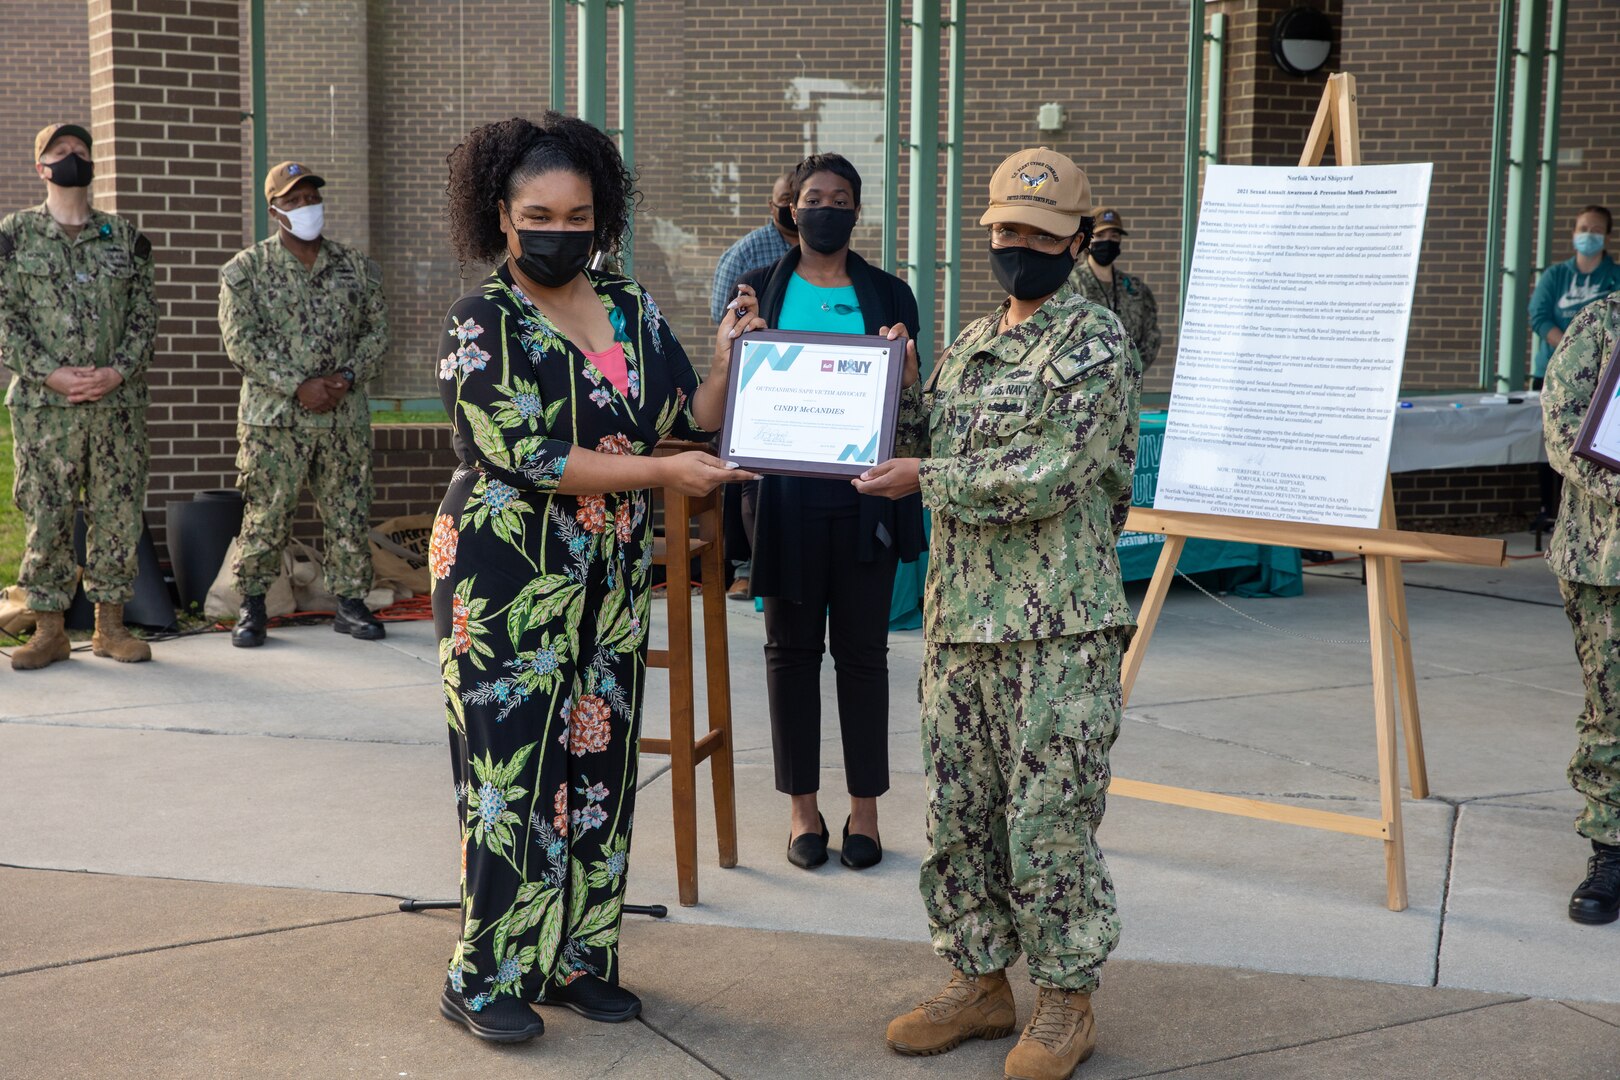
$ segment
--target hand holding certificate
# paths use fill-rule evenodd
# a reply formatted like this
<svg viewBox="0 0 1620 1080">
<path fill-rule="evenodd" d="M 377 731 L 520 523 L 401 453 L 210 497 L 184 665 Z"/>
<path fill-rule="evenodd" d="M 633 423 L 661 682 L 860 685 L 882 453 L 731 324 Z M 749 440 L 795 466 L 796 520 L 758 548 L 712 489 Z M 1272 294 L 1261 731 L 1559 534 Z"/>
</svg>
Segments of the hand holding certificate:
<svg viewBox="0 0 1620 1080">
<path fill-rule="evenodd" d="M 740 336 L 733 344 L 720 452 L 725 459 L 755 472 L 835 478 L 854 477 L 891 456 L 897 409 L 906 360 L 907 338 L 795 331 L 761 331 Z"/>
</svg>

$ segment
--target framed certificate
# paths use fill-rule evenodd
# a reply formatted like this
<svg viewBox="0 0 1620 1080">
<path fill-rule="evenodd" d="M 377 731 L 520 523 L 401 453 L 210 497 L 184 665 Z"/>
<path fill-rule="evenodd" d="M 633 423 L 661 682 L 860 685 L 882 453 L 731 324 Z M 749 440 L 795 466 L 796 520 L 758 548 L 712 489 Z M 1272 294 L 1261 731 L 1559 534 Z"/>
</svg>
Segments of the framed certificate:
<svg viewBox="0 0 1620 1080">
<path fill-rule="evenodd" d="M 1620 471 L 1620 406 L 1616 400 L 1620 395 L 1620 342 L 1618 342 L 1602 375 L 1577 435 L 1573 452 L 1577 456 L 1616 471 Z"/>
<path fill-rule="evenodd" d="M 753 472 L 835 478 L 853 477 L 891 456 L 904 362 L 905 340 L 892 341 L 876 336 L 787 331 L 758 331 L 741 336 L 733 343 L 726 410 L 720 445 L 721 457 Z"/>
</svg>

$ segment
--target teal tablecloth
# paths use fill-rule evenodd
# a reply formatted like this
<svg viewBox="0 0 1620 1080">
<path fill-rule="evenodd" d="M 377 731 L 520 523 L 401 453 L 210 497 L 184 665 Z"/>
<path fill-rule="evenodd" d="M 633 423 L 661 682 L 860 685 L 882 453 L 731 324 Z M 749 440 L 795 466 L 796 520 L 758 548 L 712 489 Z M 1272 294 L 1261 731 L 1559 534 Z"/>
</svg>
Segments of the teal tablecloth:
<svg viewBox="0 0 1620 1080">
<path fill-rule="evenodd" d="M 1187 575 L 1209 575 L 1206 586 L 1247 597 L 1285 597 L 1303 594 L 1302 564 L 1299 549 L 1227 542 L 1194 538 L 1187 541 L 1177 567 Z M 1161 411 L 1142 413 L 1134 482 L 1133 505 L 1153 506 L 1167 414 Z M 916 562 L 898 566 L 891 607 L 890 630 L 906 630 L 920 628 L 923 584 L 929 555 L 925 551 Z M 1129 581 L 1151 578 L 1162 550 L 1163 536 L 1126 532 L 1117 545 L 1123 579 Z M 928 514 L 925 510 L 925 533 L 929 528 Z"/>
<path fill-rule="evenodd" d="M 1187 541 L 1178 563 L 1178 569 L 1187 575 L 1212 574 L 1214 588 L 1248 597 L 1301 595 L 1303 591 L 1302 564 L 1299 549 L 1191 538 Z M 1160 411 L 1142 413 L 1134 481 L 1133 506 L 1153 506 L 1167 414 Z M 1123 578 L 1128 581 L 1152 578 L 1165 539 L 1159 535 L 1125 532 L 1117 545 Z"/>
</svg>

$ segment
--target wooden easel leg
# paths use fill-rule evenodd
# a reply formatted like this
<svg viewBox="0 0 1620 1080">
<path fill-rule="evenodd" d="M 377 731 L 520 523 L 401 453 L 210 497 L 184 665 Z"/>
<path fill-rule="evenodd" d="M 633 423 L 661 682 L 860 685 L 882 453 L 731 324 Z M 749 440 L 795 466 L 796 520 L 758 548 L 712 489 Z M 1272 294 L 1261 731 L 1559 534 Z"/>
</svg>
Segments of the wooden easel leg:
<svg viewBox="0 0 1620 1080">
<path fill-rule="evenodd" d="M 1122 669 L 1122 701 L 1128 704 L 1135 681 L 1145 656 L 1145 652 L 1153 633 L 1178 561 L 1186 540 L 1184 536 L 1167 535 L 1154 573 L 1137 617 L 1137 627 L 1124 659 Z"/>
<path fill-rule="evenodd" d="M 1425 799 L 1430 793 L 1426 771 L 1426 761 L 1422 735 L 1420 714 L 1402 565 L 1399 560 L 1392 560 L 1388 583 L 1389 593 L 1388 603 L 1392 622 L 1396 681 L 1399 706 L 1405 737 L 1409 783 L 1413 799 Z M 1392 490 L 1392 481 L 1387 478 L 1381 525 L 1387 529 L 1397 529 Z"/>
<path fill-rule="evenodd" d="M 702 556 L 702 567 L 705 658 L 709 731 L 721 731 L 721 740 L 708 759 L 712 782 L 719 865 L 724 868 L 736 867 L 738 859 L 730 685 L 722 531 L 719 521 L 721 498 L 714 496 L 712 509 L 706 510 L 704 538 L 710 541 Z"/>
<path fill-rule="evenodd" d="M 1403 826 L 1401 816 L 1398 750 L 1395 716 L 1395 691 L 1392 667 L 1391 616 L 1389 605 L 1392 575 L 1397 560 L 1388 556 L 1375 556 L 1367 558 L 1369 617 L 1380 799 L 1385 836 L 1384 841 L 1388 907 L 1394 911 L 1404 910 L 1408 904 Z"/>
<path fill-rule="evenodd" d="M 687 496 L 665 489 L 666 591 L 669 643 L 670 716 L 670 745 L 673 812 L 679 900 L 683 907 L 698 903 L 696 799 L 695 790 L 693 652 L 690 594 L 690 506 Z"/>
</svg>

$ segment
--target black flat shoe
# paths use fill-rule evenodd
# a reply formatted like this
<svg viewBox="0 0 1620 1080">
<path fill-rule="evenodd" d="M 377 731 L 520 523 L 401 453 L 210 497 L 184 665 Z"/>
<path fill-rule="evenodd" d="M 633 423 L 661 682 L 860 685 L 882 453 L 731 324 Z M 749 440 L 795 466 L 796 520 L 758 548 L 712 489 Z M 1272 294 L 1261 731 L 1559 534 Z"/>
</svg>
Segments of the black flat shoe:
<svg viewBox="0 0 1620 1080">
<path fill-rule="evenodd" d="M 852 869 L 865 869 L 875 865 L 882 860 L 882 847 L 878 840 L 862 834 L 850 834 L 849 829 L 849 819 L 846 818 L 840 857 L 840 861 L 843 865 Z"/>
<path fill-rule="evenodd" d="M 639 1015 L 642 1007 L 639 997 L 630 991 L 588 973 L 581 975 L 565 986 L 547 988 L 543 1005 L 564 1006 L 591 1020 L 613 1023 L 628 1021 Z"/>
<path fill-rule="evenodd" d="M 788 861 L 794 865 L 807 870 L 817 868 L 828 860 L 827 849 L 830 833 L 822 816 L 818 813 L 821 829 L 820 834 L 806 833 L 796 837 L 790 837 L 787 855 Z"/>
<path fill-rule="evenodd" d="M 447 985 L 441 994 L 440 1011 L 445 1018 L 463 1024 L 474 1035 L 486 1041 L 498 1043 L 515 1043 L 529 1040 L 542 1034 L 544 1030 L 543 1021 L 522 999 L 511 995 L 503 995 L 475 1010 L 469 1007 L 467 999 Z"/>
</svg>

